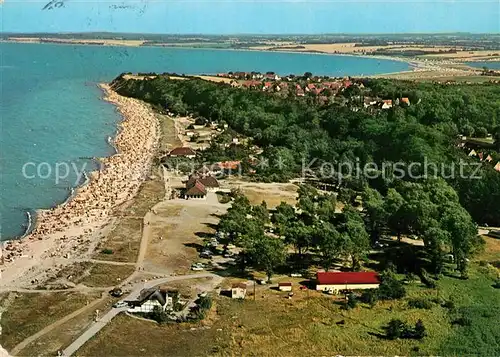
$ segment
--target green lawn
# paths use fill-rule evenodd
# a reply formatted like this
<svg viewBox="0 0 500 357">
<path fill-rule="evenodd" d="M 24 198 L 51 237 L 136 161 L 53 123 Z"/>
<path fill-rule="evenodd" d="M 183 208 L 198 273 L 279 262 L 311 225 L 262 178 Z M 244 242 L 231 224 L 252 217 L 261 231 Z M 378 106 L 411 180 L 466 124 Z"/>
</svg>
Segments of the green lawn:
<svg viewBox="0 0 500 357">
<path fill-rule="evenodd" d="M 80 308 L 84 306 L 89 302 L 98 298 L 99 294 L 94 293 L 86 294 L 71 292 L 56 293 L 49 292 L 45 293 L 35 293 L 17 294 L 10 305 L 4 313 L 1 320 L 2 332 L 0 336 L 0 343 L 5 349 L 9 350 L 28 337 L 54 322 Z"/>
<path fill-rule="evenodd" d="M 184 325 L 175 327 L 160 327 L 156 324 L 127 321 L 123 318 L 113 322 L 100 333 L 98 338 L 88 343 L 81 352 L 86 355 L 129 355 L 146 351 L 154 355 L 164 355 L 174 351 L 181 356 L 188 352 L 193 355 L 293 356 L 362 355 L 426 355 L 459 356 L 470 355 L 491 356 L 500 355 L 500 330 L 497 325 L 500 320 L 500 290 L 491 287 L 500 271 L 492 265 L 500 260 L 500 240 L 486 238 L 485 250 L 470 263 L 468 280 L 460 280 L 450 264 L 434 290 L 418 282 L 406 285 L 407 297 L 396 301 L 378 301 L 374 307 L 360 303 L 355 309 L 345 310 L 342 297 L 333 297 L 314 291 L 300 291 L 295 286 L 293 299 L 287 299 L 287 294 L 276 291 L 267 286 L 257 286 L 254 302 L 253 289 L 249 290 L 246 301 L 238 301 L 218 296 L 213 313 L 205 323 L 210 329 L 197 329 L 192 335 L 188 333 L 190 326 L 199 328 L 200 324 Z M 421 318 L 428 334 L 421 341 L 408 339 L 387 340 L 383 328 L 391 319 L 400 319 L 412 326 Z M 413 308 L 408 302 L 415 299 L 430 301 L 428 309 Z M 154 344 L 158 336 L 168 330 L 170 338 L 161 347 Z M 190 340 L 186 336 L 193 337 L 197 341 L 206 341 L 201 345 L 192 345 L 189 350 L 183 349 L 182 344 Z M 133 349 L 130 344 L 116 343 L 114 336 L 120 336 L 120 341 L 135 341 Z M 470 325 L 461 326 L 455 322 L 464 316 Z M 141 339 L 133 340 L 137 330 L 141 331 Z M 278 276 L 272 281 L 280 281 Z"/>
</svg>

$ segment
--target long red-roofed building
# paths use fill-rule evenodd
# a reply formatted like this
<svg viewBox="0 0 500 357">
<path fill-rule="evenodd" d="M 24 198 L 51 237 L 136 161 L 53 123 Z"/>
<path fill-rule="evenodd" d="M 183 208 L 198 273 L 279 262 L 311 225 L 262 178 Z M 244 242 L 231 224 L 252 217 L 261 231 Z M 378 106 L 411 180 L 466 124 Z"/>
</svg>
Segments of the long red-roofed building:
<svg viewBox="0 0 500 357">
<path fill-rule="evenodd" d="M 329 291 L 338 292 L 341 290 L 374 289 L 379 287 L 380 281 L 378 274 L 375 272 L 318 272 L 316 280 L 316 290 L 323 291 Z"/>
</svg>

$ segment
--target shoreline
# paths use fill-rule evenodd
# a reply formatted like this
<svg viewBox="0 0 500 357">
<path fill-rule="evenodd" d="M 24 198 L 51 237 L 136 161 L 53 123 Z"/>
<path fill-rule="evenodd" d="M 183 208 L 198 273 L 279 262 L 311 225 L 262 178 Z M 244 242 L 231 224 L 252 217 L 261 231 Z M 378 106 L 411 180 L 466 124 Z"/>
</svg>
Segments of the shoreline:
<svg viewBox="0 0 500 357">
<path fill-rule="evenodd" d="M 475 75 L 479 72 L 479 68 L 467 65 L 464 60 L 450 59 L 418 58 L 404 58 L 396 56 L 380 55 L 373 55 L 354 53 L 334 53 L 318 51 L 309 51 L 279 50 L 265 49 L 243 48 L 219 48 L 167 45 L 169 46 L 151 45 L 140 45 L 133 46 L 118 44 L 107 44 L 103 45 L 99 44 L 89 43 L 55 42 L 27 41 L 3 40 L 4 43 L 14 43 L 43 45 L 47 44 L 58 45 L 86 46 L 97 47 L 120 47 L 124 48 L 131 47 L 141 47 L 180 50 L 220 51 L 278 53 L 282 53 L 304 55 L 316 55 L 361 58 L 376 60 L 391 61 L 408 64 L 408 68 L 400 71 L 371 74 L 359 74 L 351 75 L 351 77 L 379 77 L 414 74 L 412 73 L 419 72 L 423 75 L 427 72 L 442 72 L 440 76 L 445 76 L 457 74 L 461 76 Z M 459 71 L 448 66 L 463 66 L 464 68 Z M 495 59 L 490 59 L 489 62 L 496 62 Z M 470 61 L 476 62 L 480 60 L 471 60 Z M 435 78 L 435 75 L 430 76 Z"/>
<path fill-rule="evenodd" d="M 306 54 L 329 55 L 349 56 L 356 57 L 381 59 L 397 61 L 409 63 L 413 62 L 437 61 L 453 62 L 457 64 L 463 64 L 463 62 L 500 62 L 500 58 L 485 59 L 463 58 L 441 58 L 437 57 L 421 58 L 414 59 L 395 56 L 381 55 L 374 55 L 354 53 L 344 53 L 340 52 L 336 53 L 310 50 L 297 50 L 287 49 L 283 50 L 267 48 L 268 49 L 243 48 L 203 47 L 176 45 L 178 44 L 128 44 L 114 43 L 114 40 L 102 40 L 112 42 L 103 44 L 90 42 L 86 43 L 61 40 L 52 42 L 51 41 L 45 42 L 39 39 L 27 41 L 6 39 L 2 39 L 0 43 L 42 44 L 66 45 L 81 46 L 106 47 L 148 47 L 176 49 L 197 50 L 211 50 L 234 51 L 246 51 L 284 53 Z M 87 38 L 80 41 L 89 41 Z"/>
<path fill-rule="evenodd" d="M 130 47 L 143 48 L 152 48 L 182 50 L 195 50 L 218 51 L 250 52 L 277 53 L 282 53 L 306 55 L 341 56 L 383 60 L 407 63 L 410 68 L 408 70 L 390 73 L 402 73 L 410 71 L 416 67 L 411 65 L 412 62 L 424 65 L 424 61 L 379 55 L 365 55 L 346 53 L 334 53 L 322 52 L 281 50 L 258 49 L 246 48 L 203 48 L 184 46 L 170 46 L 148 45 L 133 46 L 110 44 L 103 45 L 88 43 L 55 42 L 29 41 L 24 41 L 2 40 L 0 43 L 18 43 L 23 44 L 46 45 L 46 44 L 53 45 L 89 46 L 94 47 L 121 47 L 125 48 Z M 364 76 L 384 75 L 388 73 L 375 74 L 363 75 Z M 354 77 L 361 76 L 361 74 L 357 75 L 351 75 Z"/>
<path fill-rule="evenodd" d="M 159 125 L 156 115 L 147 104 L 135 99 L 120 96 L 107 84 L 99 84 L 103 94 L 101 99 L 115 106 L 122 118 L 118 125 L 119 129 L 112 142 L 117 151 L 114 155 L 100 159 L 101 168 L 88 174 L 88 181 L 75 189 L 74 194 L 69 196 L 66 201 L 52 208 L 37 211 L 32 230 L 23 237 L 3 242 L 4 265 L 0 265 L 1 285 L 6 285 L 21 277 L 26 278 L 27 273 L 35 270 L 45 264 L 50 264 L 53 257 L 67 257 L 78 253 L 81 243 L 99 239 L 100 231 L 110 222 L 117 207 L 135 196 L 151 169 L 155 152 L 157 151 L 159 138 Z"/>
</svg>

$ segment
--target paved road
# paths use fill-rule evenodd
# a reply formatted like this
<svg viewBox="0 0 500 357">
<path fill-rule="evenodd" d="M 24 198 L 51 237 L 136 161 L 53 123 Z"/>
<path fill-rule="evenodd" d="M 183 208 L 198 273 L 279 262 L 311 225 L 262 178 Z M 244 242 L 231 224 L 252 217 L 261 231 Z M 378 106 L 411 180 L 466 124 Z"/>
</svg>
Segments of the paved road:
<svg viewBox="0 0 500 357">
<path fill-rule="evenodd" d="M 91 338 L 96 335 L 99 331 L 117 315 L 121 312 L 126 311 L 127 307 L 121 308 L 113 308 L 98 321 L 94 323 L 80 336 L 70 345 L 63 351 L 63 356 L 71 356 L 87 342 Z M 122 300 L 135 300 L 140 294 L 141 290 L 174 281 L 191 279 L 202 278 L 216 278 L 220 279 L 220 277 L 212 273 L 205 272 L 195 274 L 175 276 L 152 280 L 142 284 L 137 284 L 135 289 L 125 298 Z"/>
</svg>

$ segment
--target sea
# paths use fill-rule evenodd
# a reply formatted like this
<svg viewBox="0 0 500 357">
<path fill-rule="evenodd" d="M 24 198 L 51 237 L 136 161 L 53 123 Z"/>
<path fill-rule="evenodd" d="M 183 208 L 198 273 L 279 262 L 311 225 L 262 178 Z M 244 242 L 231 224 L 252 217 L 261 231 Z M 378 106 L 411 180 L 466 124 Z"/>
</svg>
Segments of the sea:
<svg viewBox="0 0 500 357">
<path fill-rule="evenodd" d="M 85 182 L 85 174 L 97 168 L 94 158 L 108 156 L 115 152 L 109 141 L 116 133 L 120 117 L 112 105 L 101 100 L 102 94 L 96 83 L 110 81 L 122 72 L 172 72 L 180 74 L 209 74 L 232 71 L 273 71 L 282 75 L 291 74 L 302 74 L 307 71 L 320 75 L 342 76 L 353 75 L 369 75 L 410 70 L 406 62 L 348 56 L 227 50 L 189 49 L 154 47 L 116 47 L 46 44 L 0 43 L 0 240 L 6 240 L 21 236 L 32 227 L 36 219 L 36 210 L 49 208 L 62 203 L 71 196 L 74 188 Z"/>
<path fill-rule="evenodd" d="M 491 70 L 500 70 L 500 61 L 489 61 L 483 62 L 485 61 L 481 62 L 467 62 L 466 64 L 473 67 L 481 68 L 486 67 Z"/>
</svg>

